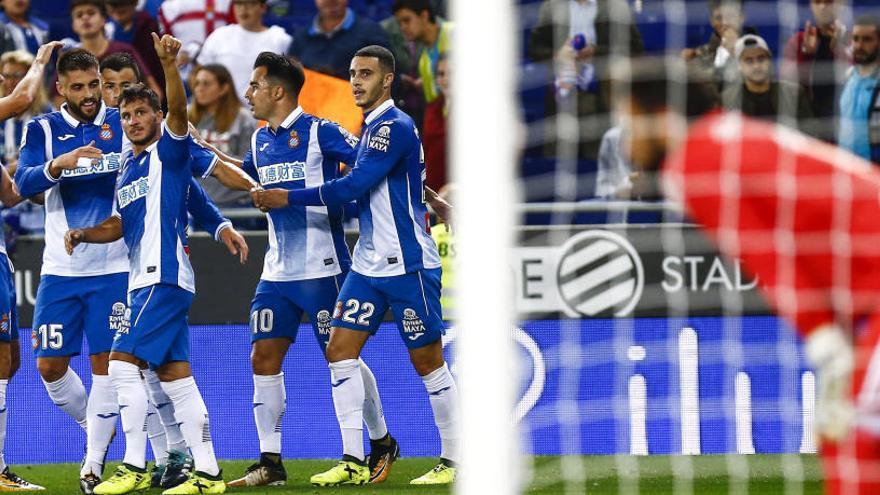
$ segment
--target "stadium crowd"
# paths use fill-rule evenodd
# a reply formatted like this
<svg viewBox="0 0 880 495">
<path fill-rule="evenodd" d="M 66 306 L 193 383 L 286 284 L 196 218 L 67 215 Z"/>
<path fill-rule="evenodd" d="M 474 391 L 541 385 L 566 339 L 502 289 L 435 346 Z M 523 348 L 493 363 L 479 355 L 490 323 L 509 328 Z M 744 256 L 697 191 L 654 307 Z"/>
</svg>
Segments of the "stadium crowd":
<svg viewBox="0 0 880 495">
<path fill-rule="evenodd" d="M 545 65 L 549 80 L 544 106 L 548 124 L 543 126 L 542 149 L 531 154 L 555 159 L 573 154 L 581 163 L 595 163 L 595 188 L 587 193 L 579 190 L 578 199 L 598 198 L 617 199 L 656 199 L 656 189 L 641 184 L 620 146 L 620 128 L 613 124 L 608 62 L 615 57 L 661 52 L 684 59 L 694 70 L 701 71 L 714 80 L 724 108 L 763 119 L 777 121 L 844 148 L 880 165 L 880 17 L 871 2 L 832 0 L 806 0 L 798 3 L 808 15 L 801 26 L 783 26 L 779 13 L 770 2 L 744 2 L 740 0 L 714 0 L 687 3 L 689 9 L 706 9 L 710 30 L 704 42 L 678 50 L 670 41 L 658 48 L 657 39 L 643 38 L 640 27 L 650 28 L 649 15 L 638 10 L 653 8 L 652 16 L 664 16 L 663 4 L 620 0 L 542 0 L 534 27 L 527 33 L 526 61 Z M 567 150 L 553 117 L 560 112 L 577 117 L 579 136 L 573 150 Z M 747 14 L 751 6 L 763 14 L 751 20 Z M 780 49 L 774 53 L 772 47 L 778 38 Z M 522 174 L 530 174 L 528 160 Z"/>
</svg>

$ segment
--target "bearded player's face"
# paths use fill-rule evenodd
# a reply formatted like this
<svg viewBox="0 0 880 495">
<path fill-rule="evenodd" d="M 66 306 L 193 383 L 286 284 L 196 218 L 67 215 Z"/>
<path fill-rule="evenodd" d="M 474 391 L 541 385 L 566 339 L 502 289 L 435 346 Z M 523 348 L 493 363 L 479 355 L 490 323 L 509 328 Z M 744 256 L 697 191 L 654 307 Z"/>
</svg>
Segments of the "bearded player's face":
<svg viewBox="0 0 880 495">
<path fill-rule="evenodd" d="M 102 100 L 100 79 L 97 68 L 86 70 L 73 70 L 61 75 L 57 83 L 57 88 L 60 94 L 65 98 L 68 110 L 74 117 L 83 122 L 91 122 L 97 114 Z"/>
</svg>

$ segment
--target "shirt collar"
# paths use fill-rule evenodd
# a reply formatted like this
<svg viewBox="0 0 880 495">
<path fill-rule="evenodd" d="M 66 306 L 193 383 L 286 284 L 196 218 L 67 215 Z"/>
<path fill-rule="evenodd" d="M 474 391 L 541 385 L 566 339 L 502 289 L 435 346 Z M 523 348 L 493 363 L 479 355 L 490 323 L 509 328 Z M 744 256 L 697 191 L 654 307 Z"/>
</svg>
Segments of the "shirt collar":
<svg viewBox="0 0 880 495">
<path fill-rule="evenodd" d="M 290 113 L 280 125 L 279 127 L 290 128 L 304 112 L 301 106 L 298 106 Z"/>
<path fill-rule="evenodd" d="M 353 11 L 347 7 L 345 16 L 341 24 L 334 29 L 326 32 L 321 29 L 319 16 L 317 14 L 314 18 L 312 25 L 309 30 L 309 35 L 319 35 L 323 34 L 328 36 L 342 30 L 347 30 L 351 28 L 354 23 L 355 15 Z"/>
<path fill-rule="evenodd" d="M 66 102 L 61 105 L 61 113 L 64 119 L 70 126 L 75 128 L 82 123 L 68 112 L 67 108 L 67 104 Z M 106 107 L 102 101 L 100 104 L 99 110 L 91 124 L 98 125 L 102 125 L 104 122 L 106 114 Z"/>
<path fill-rule="evenodd" d="M 393 99 L 389 98 L 380 105 L 377 108 L 365 115 L 365 124 L 369 125 L 377 119 L 389 109 L 395 106 Z"/>
</svg>

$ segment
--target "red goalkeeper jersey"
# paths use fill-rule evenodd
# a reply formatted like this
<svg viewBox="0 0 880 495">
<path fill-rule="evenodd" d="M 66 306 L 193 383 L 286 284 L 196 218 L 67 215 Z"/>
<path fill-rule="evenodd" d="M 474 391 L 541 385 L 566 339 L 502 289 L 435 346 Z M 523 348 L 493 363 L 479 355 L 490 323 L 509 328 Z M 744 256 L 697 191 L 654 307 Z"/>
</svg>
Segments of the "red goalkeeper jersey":
<svg viewBox="0 0 880 495">
<path fill-rule="evenodd" d="M 819 325 L 834 322 L 851 329 L 862 319 L 880 312 L 880 171 L 857 156 L 784 127 L 751 119 L 736 113 L 714 113 L 692 125 L 685 143 L 667 157 L 662 174 L 664 191 L 670 199 L 684 204 L 689 215 L 708 232 L 725 256 L 742 258 L 747 270 L 758 277 L 760 287 L 775 310 L 794 324 L 802 334 L 808 334 Z"/>
</svg>

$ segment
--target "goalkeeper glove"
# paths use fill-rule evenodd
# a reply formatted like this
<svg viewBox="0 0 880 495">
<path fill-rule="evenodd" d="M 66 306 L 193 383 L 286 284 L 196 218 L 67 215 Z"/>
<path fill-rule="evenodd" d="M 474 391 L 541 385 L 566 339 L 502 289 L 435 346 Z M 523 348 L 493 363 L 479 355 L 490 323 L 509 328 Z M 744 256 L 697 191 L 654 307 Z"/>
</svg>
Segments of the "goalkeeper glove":
<svg viewBox="0 0 880 495">
<path fill-rule="evenodd" d="M 852 344 L 840 328 L 834 325 L 824 325 L 812 332 L 806 339 L 806 356 L 814 368 L 817 376 L 815 431 L 819 438 L 833 442 L 841 440 L 849 431 L 855 415 L 851 391 L 851 381 L 854 364 L 854 353 Z"/>
</svg>

